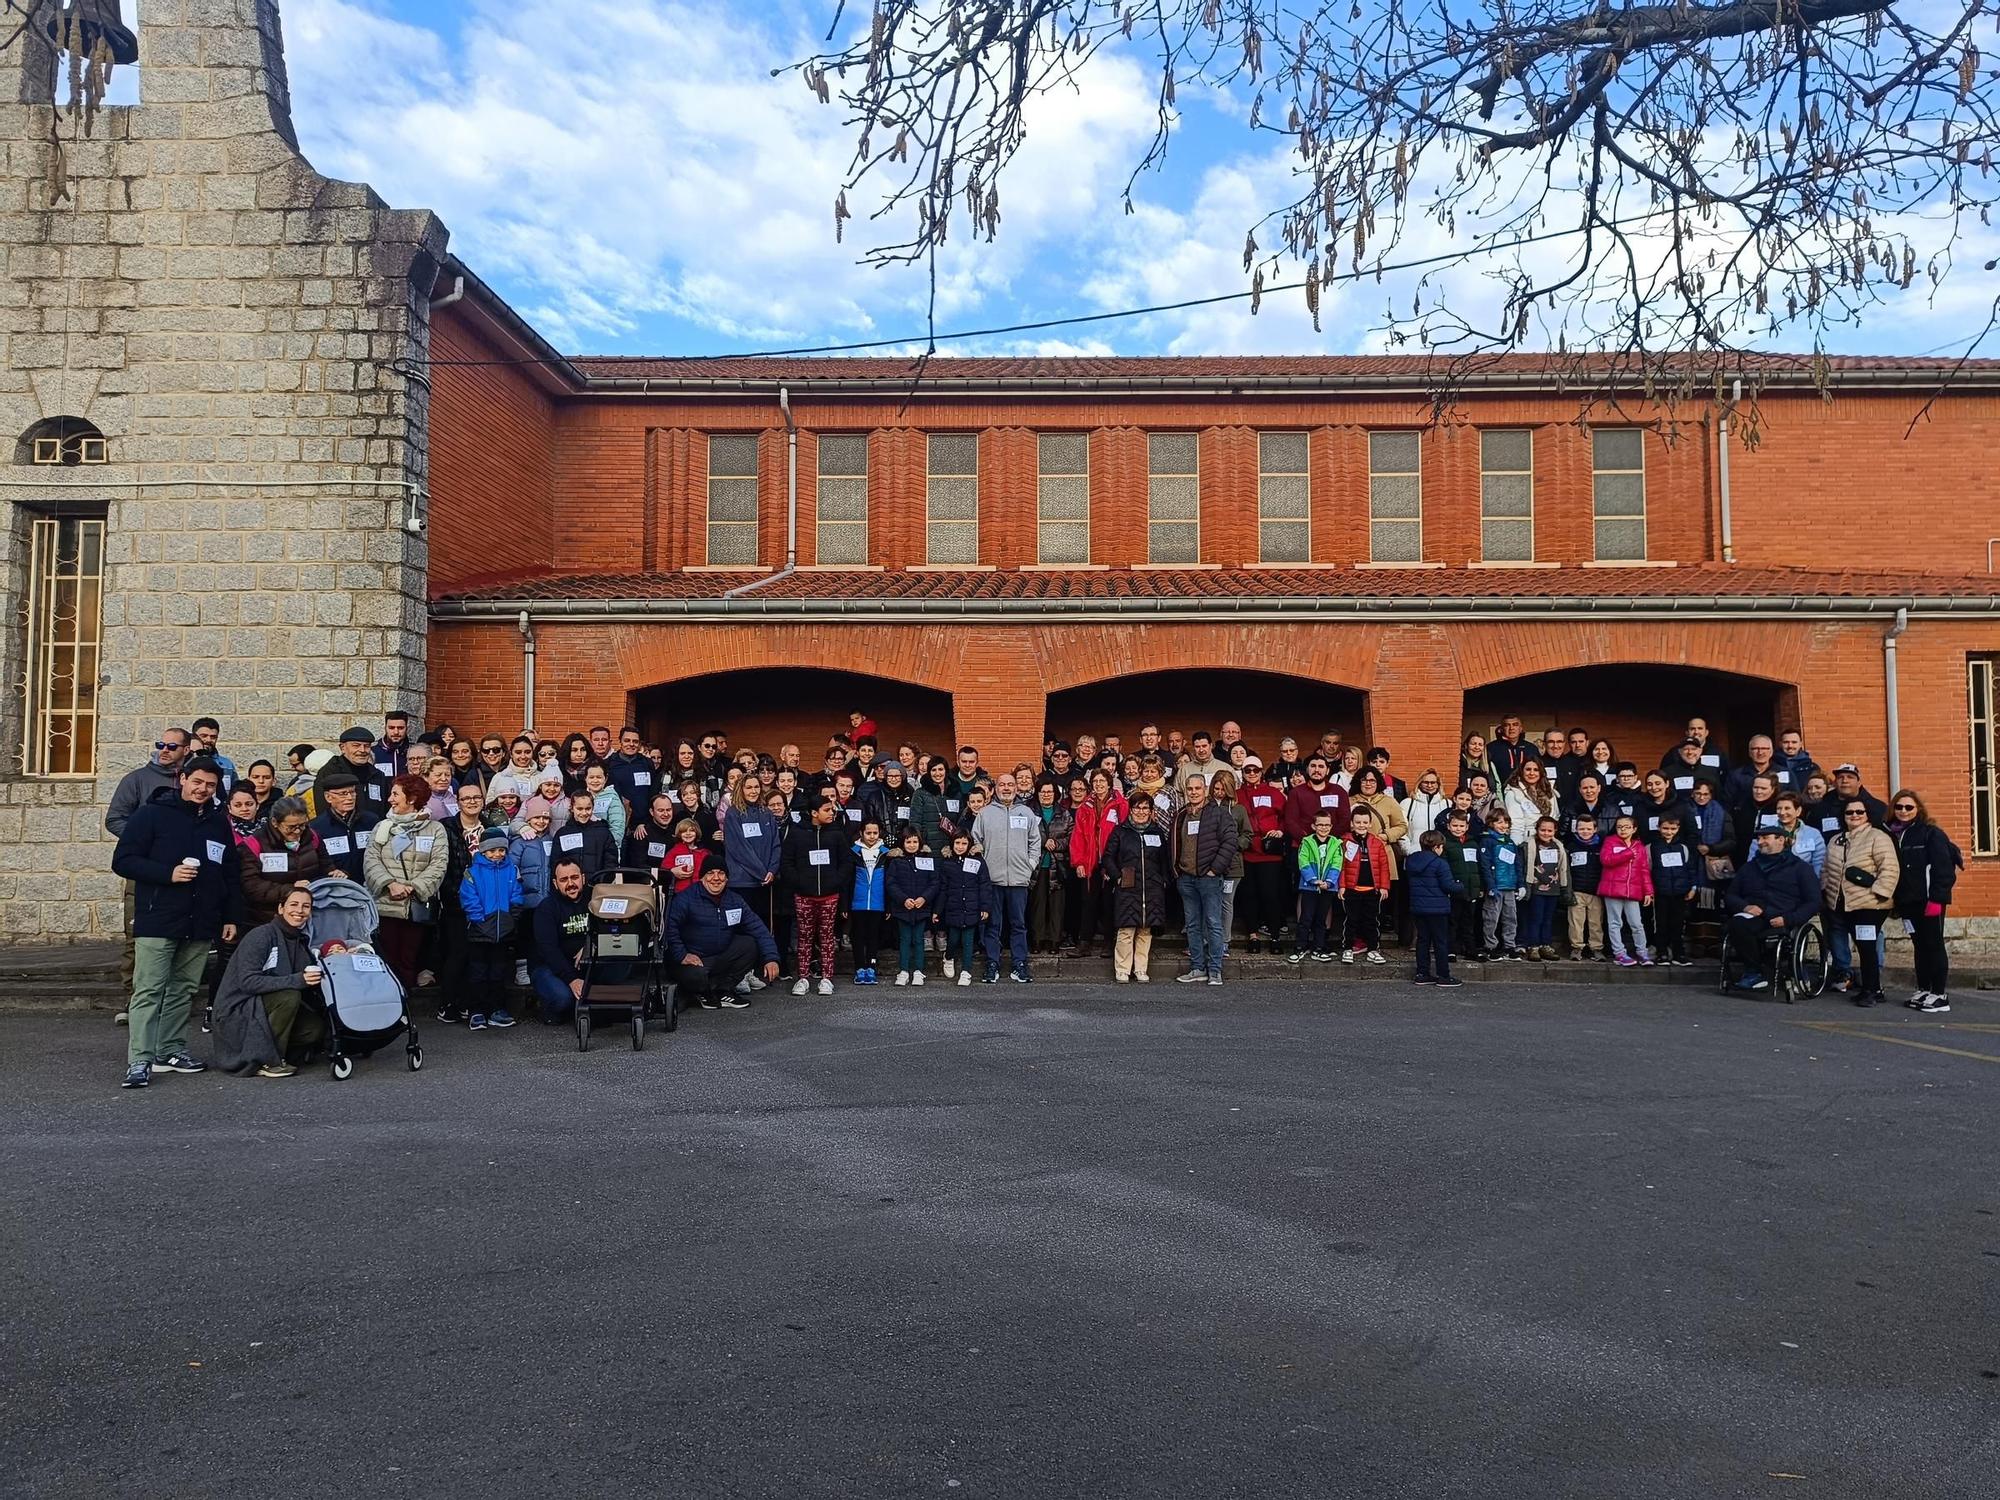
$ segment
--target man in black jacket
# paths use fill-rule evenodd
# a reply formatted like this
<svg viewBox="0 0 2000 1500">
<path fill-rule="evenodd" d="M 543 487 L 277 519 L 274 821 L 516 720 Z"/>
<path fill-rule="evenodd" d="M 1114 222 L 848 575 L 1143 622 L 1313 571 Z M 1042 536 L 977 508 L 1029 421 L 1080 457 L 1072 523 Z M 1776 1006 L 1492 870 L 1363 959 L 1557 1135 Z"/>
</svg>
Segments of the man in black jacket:
<svg viewBox="0 0 2000 1500">
<path fill-rule="evenodd" d="M 212 942 L 234 940 L 240 915 L 241 887 L 236 849 L 226 814 L 215 803 L 221 775 L 213 760 L 194 759 L 182 767 L 175 788 L 158 790 L 126 821 L 112 859 L 113 872 L 135 884 L 135 966 L 128 1035 L 128 1069 L 122 1088 L 146 1088 L 153 1073 L 200 1073 L 205 1067 L 186 1052 L 186 1034 L 194 993 L 199 988 Z"/>
<path fill-rule="evenodd" d="M 1809 922 L 1821 909 L 1821 884 L 1806 862 L 1790 852 L 1790 837 L 1782 827 L 1768 825 L 1756 831 L 1754 856 L 1740 869 L 1724 900 L 1730 914 L 1727 940 L 1746 968 L 1735 984 L 1745 990 L 1762 990 L 1770 987 L 1763 975 L 1766 937 L 1781 937 Z"/>
<path fill-rule="evenodd" d="M 331 774 L 318 783 L 318 792 L 322 810 L 310 825 L 321 838 L 329 862 L 328 875 L 338 875 L 357 881 L 361 879 L 370 831 L 380 819 L 379 813 L 362 809 L 359 802 L 361 784 L 341 763 L 336 762 Z"/>
<path fill-rule="evenodd" d="M 1207 776 L 1192 772 L 1184 782 L 1186 805 L 1176 817 L 1175 864 L 1185 915 L 1190 967 L 1177 982 L 1220 985 L 1227 942 L 1222 915 L 1222 882 L 1240 855 L 1236 824 L 1228 810 L 1209 799 Z"/>
<path fill-rule="evenodd" d="M 529 978 L 544 1024 L 559 1024 L 571 1015 L 584 987 L 578 964 L 588 934 L 588 911 L 583 868 L 573 855 L 558 856 L 552 870 L 550 892 L 533 913 L 533 955 Z"/>
</svg>

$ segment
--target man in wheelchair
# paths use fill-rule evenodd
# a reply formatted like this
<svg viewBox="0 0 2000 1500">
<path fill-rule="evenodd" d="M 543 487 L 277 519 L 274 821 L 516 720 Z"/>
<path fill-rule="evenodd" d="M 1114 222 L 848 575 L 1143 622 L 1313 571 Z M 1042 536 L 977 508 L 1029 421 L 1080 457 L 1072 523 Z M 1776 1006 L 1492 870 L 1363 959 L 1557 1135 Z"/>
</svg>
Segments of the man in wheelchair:
<svg viewBox="0 0 2000 1500">
<path fill-rule="evenodd" d="M 1726 941 L 1744 971 L 1735 980 L 1735 988 L 1756 992 L 1769 988 L 1766 970 L 1775 968 L 1778 949 L 1788 937 L 1811 922 L 1820 910 L 1820 882 L 1807 862 L 1790 852 L 1790 834 L 1780 825 L 1761 827 L 1756 836 L 1754 853 L 1737 874 L 1724 900 L 1730 914 Z"/>
</svg>

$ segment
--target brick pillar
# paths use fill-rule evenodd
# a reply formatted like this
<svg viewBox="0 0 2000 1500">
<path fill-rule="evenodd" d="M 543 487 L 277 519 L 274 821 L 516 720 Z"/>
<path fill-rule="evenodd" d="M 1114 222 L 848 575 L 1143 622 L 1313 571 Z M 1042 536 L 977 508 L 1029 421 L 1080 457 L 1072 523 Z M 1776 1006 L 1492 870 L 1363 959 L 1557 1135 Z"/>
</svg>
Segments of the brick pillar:
<svg viewBox="0 0 2000 1500">
<path fill-rule="evenodd" d="M 1463 690 L 1449 627 L 1442 625 L 1410 625 L 1389 629 L 1381 640 L 1368 705 L 1368 735 L 1371 743 L 1389 746 L 1393 752 L 1392 771 L 1410 783 L 1427 767 L 1438 768 L 1447 785 L 1453 782 L 1463 713 Z"/>
<path fill-rule="evenodd" d="M 1037 682 L 1019 672 L 1019 664 L 1000 653 L 988 653 L 985 665 L 972 665 L 956 682 L 953 692 L 954 732 L 958 743 L 978 746 L 983 766 L 995 773 L 1023 761 L 1039 766 L 1047 697 Z"/>
</svg>

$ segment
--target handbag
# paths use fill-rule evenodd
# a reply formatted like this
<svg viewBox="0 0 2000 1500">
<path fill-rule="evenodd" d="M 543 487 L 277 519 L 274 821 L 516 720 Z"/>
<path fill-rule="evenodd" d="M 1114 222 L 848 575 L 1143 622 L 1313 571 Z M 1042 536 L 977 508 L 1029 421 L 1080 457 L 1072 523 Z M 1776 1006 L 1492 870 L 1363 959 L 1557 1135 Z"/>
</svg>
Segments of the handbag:
<svg viewBox="0 0 2000 1500">
<path fill-rule="evenodd" d="M 407 920 L 416 924 L 430 925 L 436 923 L 437 917 L 435 900 L 412 895 L 407 901 Z"/>
<path fill-rule="evenodd" d="M 1709 881 L 1722 882 L 1731 879 L 1736 872 L 1735 862 L 1729 857 L 1721 855 L 1709 855 L 1704 857 L 1705 871 Z"/>
</svg>

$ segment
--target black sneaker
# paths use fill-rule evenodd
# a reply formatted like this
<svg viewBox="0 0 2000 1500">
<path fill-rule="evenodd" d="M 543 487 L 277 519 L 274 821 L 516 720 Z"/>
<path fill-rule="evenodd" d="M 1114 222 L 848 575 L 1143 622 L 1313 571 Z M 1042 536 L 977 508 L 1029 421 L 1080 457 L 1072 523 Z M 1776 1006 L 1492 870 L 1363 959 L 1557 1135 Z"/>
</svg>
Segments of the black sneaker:
<svg viewBox="0 0 2000 1500">
<path fill-rule="evenodd" d="M 698 1002 L 701 1009 L 706 1010 L 717 1010 L 721 1004 L 712 994 L 704 993 L 699 998 Z"/>
<path fill-rule="evenodd" d="M 147 1063 L 139 1063 L 130 1066 L 121 1084 L 121 1089 L 142 1089 L 149 1086 L 151 1070 Z"/>
<path fill-rule="evenodd" d="M 171 1054 L 154 1061 L 151 1066 L 152 1073 L 200 1074 L 206 1070 L 206 1065 L 185 1054 Z"/>
<path fill-rule="evenodd" d="M 1436 987 L 1443 988 L 1454 988 L 1463 987 L 1463 981 L 1455 977 L 1447 977 L 1436 981 Z"/>
<path fill-rule="evenodd" d="M 748 997 L 732 992 L 722 997 L 719 1003 L 721 1008 L 736 1009 L 750 1008 L 752 1002 Z"/>
<path fill-rule="evenodd" d="M 989 969 L 984 973 L 981 983 L 988 985 L 996 985 L 999 980 L 999 973 L 997 969 Z"/>
<path fill-rule="evenodd" d="M 1947 1013 L 1952 1009 L 1947 995 L 1934 993 L 1928 996 L 1916 1009 L 1923 1014 L 1938 1014 Z"/>
<path fill-rule="evenodd" d="M 468 1019 L 466 1011 L 458 1007 L 446 1005 L 439 1008 L 436 1013 L 436 1019 L 445 1025 L 457 1025 L 464 1024 Z"/>
<path fill-rule="evenodd" d="M 1414 977 L 1412 982 L 1421 985 L 1432 985 L 1437 982 L 1431 975 L 1425 974 L 1419 974 Z"/>
<path fill-rule="evenodd" d="M 1031 984 L 1032 980 L 1030 973 L 1024 969 L 1017 969 L 1010 974 L 1011 981 L 1020 984 Z"/>
</svg>

